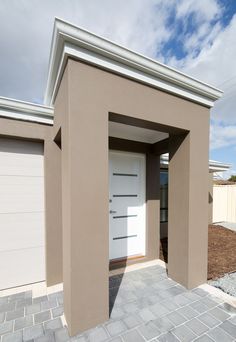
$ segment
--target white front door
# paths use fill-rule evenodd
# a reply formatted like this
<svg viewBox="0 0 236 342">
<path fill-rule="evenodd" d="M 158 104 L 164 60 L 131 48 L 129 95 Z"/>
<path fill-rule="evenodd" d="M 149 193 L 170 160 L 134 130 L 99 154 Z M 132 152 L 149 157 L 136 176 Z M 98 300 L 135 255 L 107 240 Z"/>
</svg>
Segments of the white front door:
<svg viewBox="0 0 236 342">
<path fill-rule="evenodd" d="M 145 156 L 141 154 L 109 151 L 109 206 L 110 210 L 109 217 L 110 232 L 109 241 L 109 254 L 110 260 L 132 256 L 136 256 L 145 255 Z"/>
</svg>

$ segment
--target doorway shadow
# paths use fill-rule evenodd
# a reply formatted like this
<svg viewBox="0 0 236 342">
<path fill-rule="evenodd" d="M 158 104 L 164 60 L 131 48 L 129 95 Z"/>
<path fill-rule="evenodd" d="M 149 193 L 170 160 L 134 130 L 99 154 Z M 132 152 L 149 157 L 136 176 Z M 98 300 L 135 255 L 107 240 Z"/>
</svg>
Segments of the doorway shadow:
<svg viewBox="0 0 236 342">
<path fill-rule="evenodd" d="M 167 266 L 168 262 L 168 237 L 166 237 L 161 239 L 160 240 L 160 259 L 166 263 Z"/>
<path fill-rule="evenodd" d="M 128 258 L 125 258 L 120 261 L 114 262 L 110 262 L 109 266 L 109 270 L 111 273 L 109 276 L 109 317 L 111 317 L 111 314 L 115 305 L 116 301 L 118 302 L 118 296 L 119 290 L 121 286 L 125 271 L 127 264 Z"/>
</svg>

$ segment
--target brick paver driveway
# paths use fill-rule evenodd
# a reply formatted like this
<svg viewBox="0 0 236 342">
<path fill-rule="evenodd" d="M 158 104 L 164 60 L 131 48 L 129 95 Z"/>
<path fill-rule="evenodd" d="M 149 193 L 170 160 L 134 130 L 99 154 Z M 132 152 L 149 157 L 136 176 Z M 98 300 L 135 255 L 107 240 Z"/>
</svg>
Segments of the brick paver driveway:
<svg viewBox="0 0 236 342">
<path fill-rule="evenodd" d="M 110 277 L 110 306 L 111 316 L 108 322 L 71 339 L 80 342 L 95 342 L 110 341 L 117 342 L 168 341 L 199 341 L 203 342 L 212 341 L 236 341 L 236 309 L 199 288 L 189 291 L 167 277 L 165 268 L 158 266 L 153 266 L 136 271 Z M 32 298 L 32 293 L 29 291 L 5 297 L 0 297 L 0 333 L 2 342 L 8 342 L 35 341 L 39 342 L 56 341 L 62 342 L 69 340 L 67 328 L 63 327 L 61 317 L 63 313 L 63 292 L 54 293 L 47 296 Z"/>
</svg>

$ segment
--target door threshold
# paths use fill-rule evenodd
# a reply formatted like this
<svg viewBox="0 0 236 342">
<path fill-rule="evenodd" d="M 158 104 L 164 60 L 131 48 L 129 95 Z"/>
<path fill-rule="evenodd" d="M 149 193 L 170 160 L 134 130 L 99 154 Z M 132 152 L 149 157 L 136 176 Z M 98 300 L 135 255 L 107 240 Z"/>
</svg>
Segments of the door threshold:
<svg viewBox="0 0 236 342">
<path fill-rule="evenodd" d="M 128 265 L 132 265 L 133 264 L 147 261 L 149 259 L 144 255 L 133 255 L 135 256 L 125 257 L 119 258 L 110 260 L 109 265 L 109 270 L 113 270 L 119 268 L 124 267 Z"/>
</svg>

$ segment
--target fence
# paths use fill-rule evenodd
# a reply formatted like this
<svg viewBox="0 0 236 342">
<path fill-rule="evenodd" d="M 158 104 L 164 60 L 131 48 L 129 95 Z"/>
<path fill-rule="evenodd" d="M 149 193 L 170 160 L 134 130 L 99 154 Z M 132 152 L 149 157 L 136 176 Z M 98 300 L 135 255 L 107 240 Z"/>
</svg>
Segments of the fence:
<svg viewBox="0 0 236 342">
<path fill-rule="evenodd" d="M 236 185 L 214 185 L 213 188 L 213 222 L 219 222 L 223 221 L 232 222 L 236 222 Z"/>
</svg>

